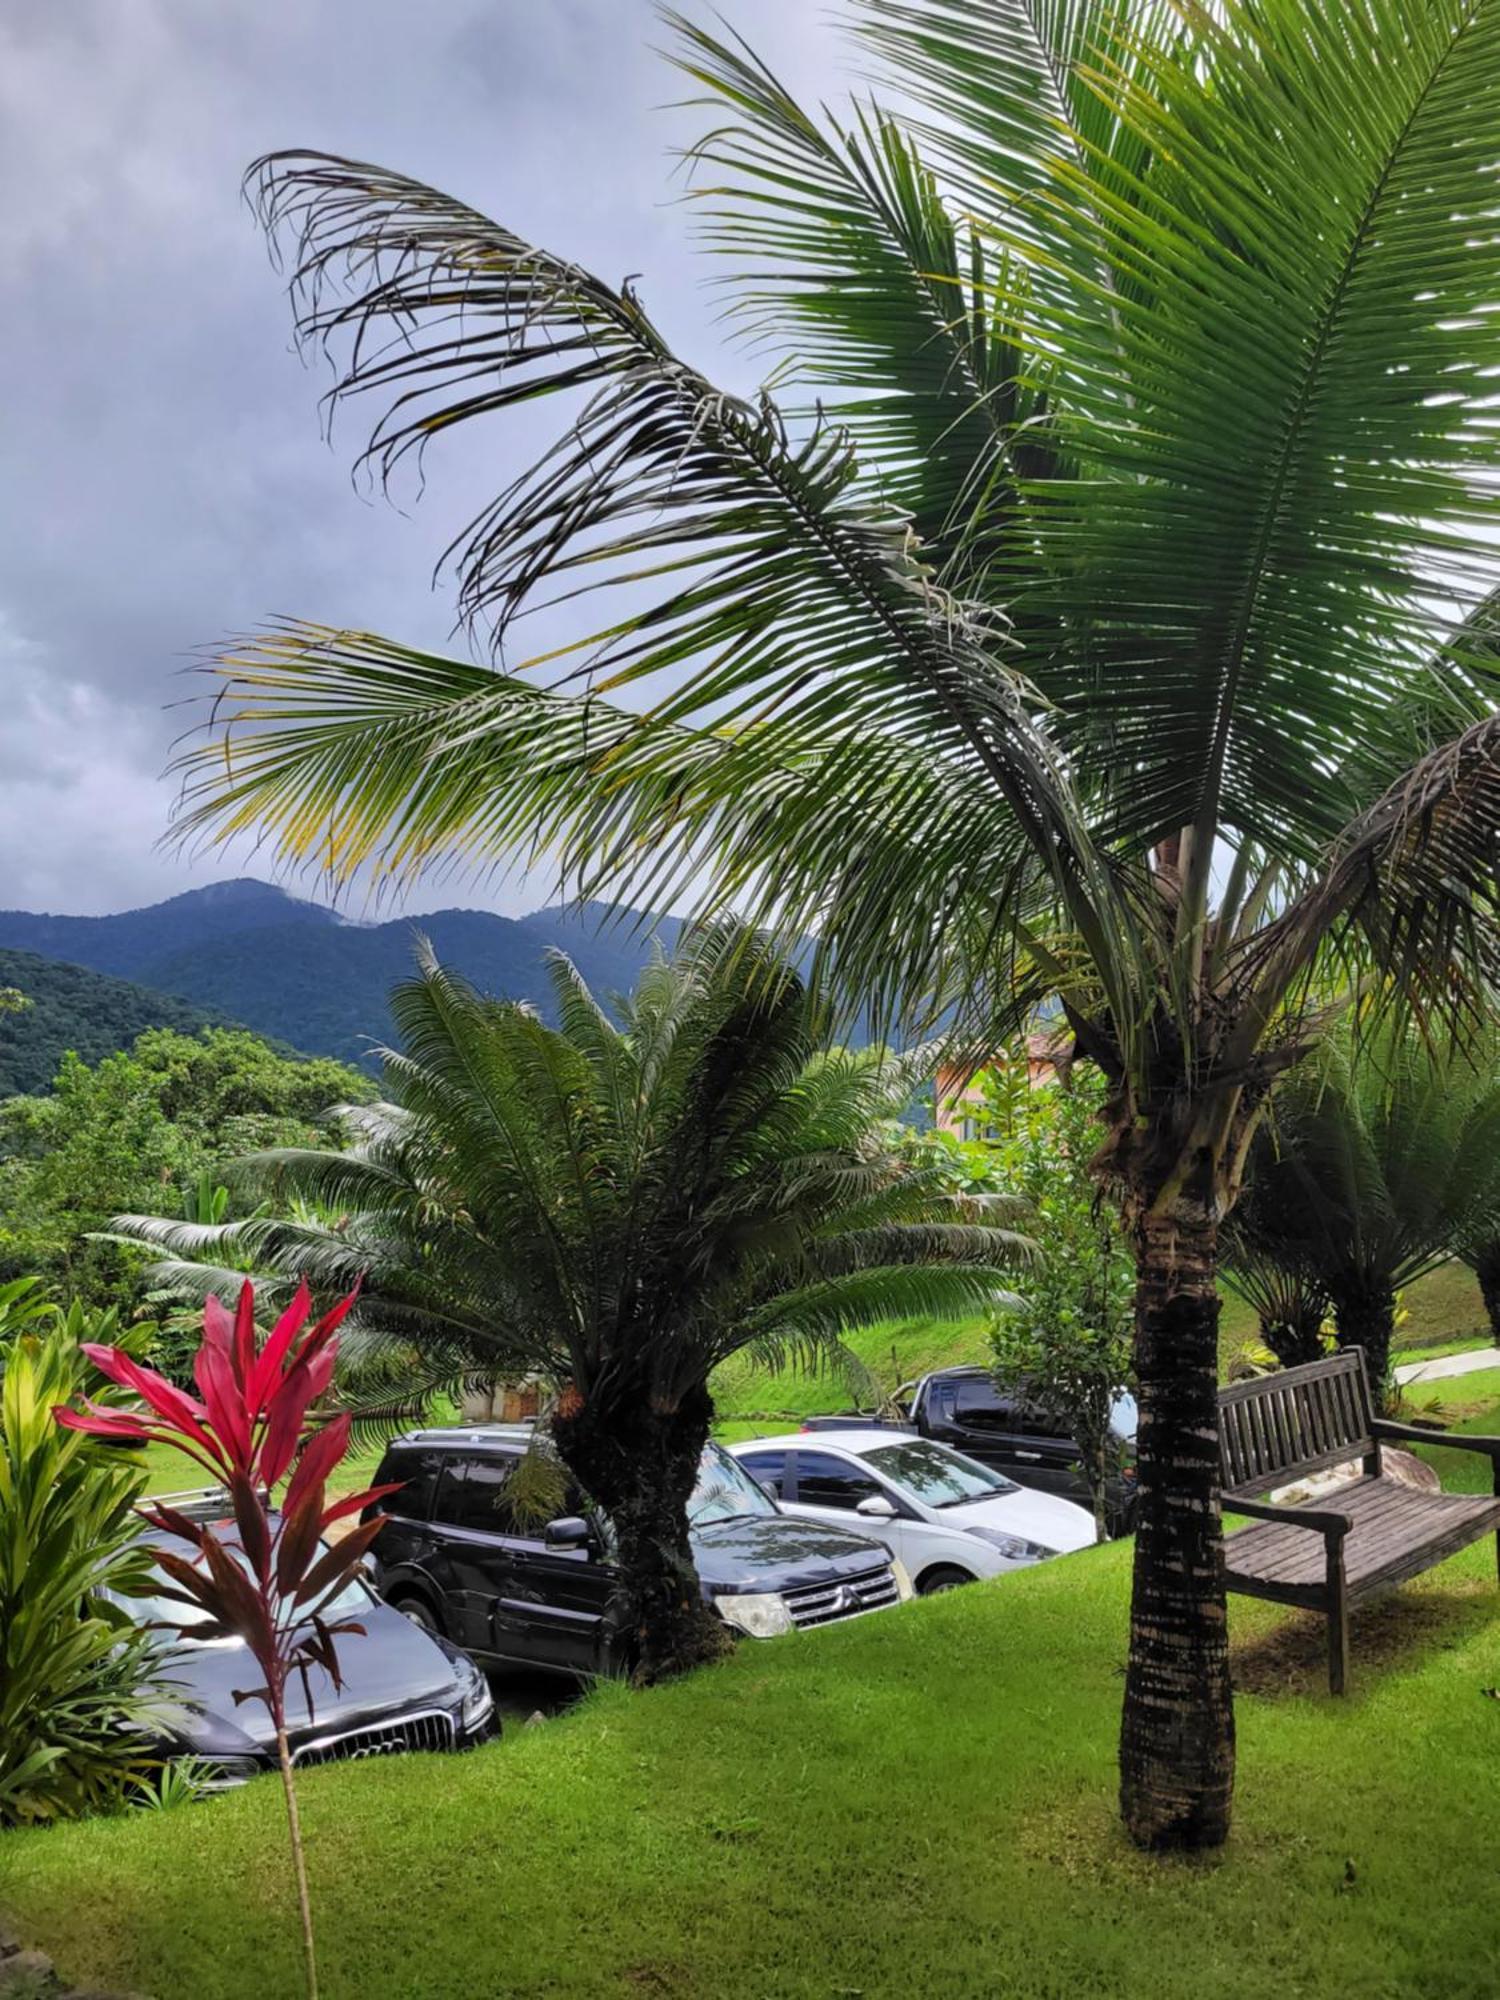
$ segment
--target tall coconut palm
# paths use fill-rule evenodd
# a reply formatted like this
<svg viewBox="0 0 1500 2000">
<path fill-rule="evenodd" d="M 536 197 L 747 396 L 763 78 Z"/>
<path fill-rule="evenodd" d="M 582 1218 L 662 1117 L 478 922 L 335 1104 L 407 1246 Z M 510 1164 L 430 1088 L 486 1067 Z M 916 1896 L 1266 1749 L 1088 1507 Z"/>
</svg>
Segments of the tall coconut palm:
<svg viewBox="0 0 1500 2000">
<path fill-rule="evenodd" d="M 1500 1087 L 1491 1061 L 1433 1049 L 1410 1025 L 1388 1022 L 1360 1041 L 1346 1025 L 1326 1038 L 1318 1053 L 1283 1084 L 1252 1148 L 1249 1191 L 1229 1224 L 1229 1254 L 1236 1272 L 1278 1276 L 1286 1290 L 1330 1305 L 1341 1341 L 1362 1348 L 1376 1389 L 1387 1380 L 1398 1292 L 1481 1236 L 1500 1208 Z M 1492 1045 L 1473 1054 L 1493 1057 Z"/>
<path fill-rule="evenodd" d="M 217 1281 L 225 1249 L 251 1253 L 259 1270 L 335 1293 L 360 1280 L 364 1353 L 394 1350 L 406 1386 L 454 1385 L 466 1371 L 540 1373 L 556 1393 L 550 1428 L 560 1457 L 612 1519 L 640 1679 L 653 1681 L 721 1651 L 725 1628 L 704 1609 L 693 1566 L 687 1510 L 712 1416 L 709 1374 L 741 1351 L 772 1363 L 828 1357 L 847 1328 L 908 1313 L 958 1317 L 1009 1300 L 1002 1271 L 1030 1246 L 995 1220 L 1008 1204 L 992 1197 L 968 1218 L 938 1179 L 895 1158 L 875 1133 L 910 1100 L 925 1058 L 820 1048 L 822 1015 L 793 971 L 755 942 L 726 932 L 649 966 L 614 1021 L 564 958 L 551 968 L 560 1027 L 547 1027 L 527 1006 L 483 998 L 431 960 L 392 1000 L 404 1047 L 385 1056 L 386 1103 L 348 1113 L 363 1136 L 348 1150 L 278 1150 L 245 1164 L 319 1204 L 330 1221 L 267 1218 L 218 1225 L 122 1218 L 116 1228 L 191 1258 L 158 1275 L 201 1292 Z"/>
<path fill-rule="evenodd" d="M 679 22 L 677 58 L 711 105 L 694 157 L 706 240 L 739 327 L 778 356 L 774 399 L 727 396 L 668 346 L 631 283 L 615 287 L 447 195 L 375 166 L 304 153 L 260 163 L 261 213 L 290 254 L 300 331 L 345 356 L 333 394 L 378 409 L 371 463 L 388 476 L 444 433 L 560 392 L 570 407 L 554 447 L 508 483 L 452 550 L 462 611 L 517 671 L 434 656 L 362 633 L 283 624 L 223 651 L 211 733 L 185 765 L 184 833 L 267 835 L 285 856 L 397 880 L 457 855 L 486 868 L 520 852 L 558 857 L 569 881 L 657 905 L 733 906 L 818 943 L 817 976 L 881 1009 L 949 1018 L 989 1048 L 1049 995 L 1112 1088 L 1098 1170 L 1123 1203 L 1137 1255 L 1141 1497 L 1120 1765 L 1124 1819 L 1141 1844 L 1212 1846 L 1229 1826 L 1233 1744 L 1214 1426 L 1217 1238 L 1269 1090 L 1323 1031 L 1310 969 L 1340 952 L 1401 999 L 1462 1018 L 1493 964 L 1500 740 L 1491 645 L 1498 560 L 1492 372 L 1500 359 L 1500 252 L 1491 164 L 1500 123 L 1500 0 L 1138 0 L 845 0 L 844 17 L 889 92 L 839 120 L 805 112 L 749 52 Z M 553 643 L 525 658 L 518 614 L 550 599 Z"/>
</svg>

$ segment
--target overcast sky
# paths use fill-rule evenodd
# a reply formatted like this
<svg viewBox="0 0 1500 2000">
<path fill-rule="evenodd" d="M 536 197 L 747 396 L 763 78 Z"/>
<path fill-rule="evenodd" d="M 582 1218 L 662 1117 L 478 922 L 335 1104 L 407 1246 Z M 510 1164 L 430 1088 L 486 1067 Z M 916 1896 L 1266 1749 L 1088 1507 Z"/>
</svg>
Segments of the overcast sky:
<svg viewBox="0 0 1500 2000">
<path fill-rule="evenodd" d="M 238 194 L 243 167 L 267 149 L 299 145 L 362 157 L 427 180 L 614 281 L 637 272 L 645 305 L 678 345 L 732 388 L 753 385 L 754 364 L 721 344 L 668 153 L 687 128 L 661 108 L 684 88 L 651 46 L 663 38 L 646 0 L 10 0 L 0 6 L 0 333 L 6 406 L 0 433 L 0 905 L 85 914 L 136 906 L 212 879 L 272 870 L 243 847 L 194 864 L 156 850 L 173 794 L 162 774 L 187 688 L 178 674 L 193 649 L 279 612 L 362 626 L 417 643 L 449 645 L 451 596 L 432 588 L 432 565 L 451 534 L 515 470 L 524 435 L 502 425 L 456 443 L 430 465 L 427 496 L 405 515 L 351 486 L 352 412 L 332 448 L 321 439 L 316 402 L 325 380 L 292 353 L 286 296 Z M 721 9 L 804 96 L 839 93 L 847 61 L 815 0 L 722 0 Z M 536 884 L 412 896 L 410 910 L 458 900 L 514 911 L 545 899 Z"/>
</svg>

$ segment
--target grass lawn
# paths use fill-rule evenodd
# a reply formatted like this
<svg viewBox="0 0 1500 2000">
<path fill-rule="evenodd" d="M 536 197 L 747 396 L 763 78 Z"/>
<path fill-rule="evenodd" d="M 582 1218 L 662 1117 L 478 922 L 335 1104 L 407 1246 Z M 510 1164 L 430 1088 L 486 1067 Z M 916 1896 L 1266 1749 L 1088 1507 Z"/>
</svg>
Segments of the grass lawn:
<svg viewBox="0 0 1500 2000">
<path fill-rule="evenodd" d="M 1482 1544 L 1355 1618 L 1352 1696 L 1325 1696 L 1321 1626 L 1239 1598 L 1231 1601 L 1241 1754 L 1236 1834 L 1221 1859 L 1157 1862 L 1133 1854 L 1116 1828 L 1111 1797 L 1130 1552 L 1123 1544 L 821 1633 L 744 1647 L 726 1667 L 642 1696 L 606 1686 L 570 1714 L 459 1759 L 407 1758 L 310 1772 L 301 1784 L 328 2000 L 465 2000 L 492 1995 L 972 1996 L 1272 2000 L 1343 1993 L 1459 2000 L 1495 1992 L 1500 1734 L 1500 1620 L 1492 1545 Z M 275 1780 L 210 1804 L 7 1836 L 0 1843 L 0 1908 L 74 1980 L 151 1993 L 158 2000 L 269 2000 L 298 1992 L 297 1946 Z"/>
<path fill-rule="evenodd" d="M 719 1435 L 731 1441 L 784 1429 L 807 1415 L 833 1413 L 853 1406 L 850 1384 L 834 1369 L 814 1374 L 758 1369 L 741 1360 L 720 1369 L 713 1382 Z M 1401 1303 L 1407 1316 L 1397 1331 L 1397 1362 L 1427 1358 L 1491 1342 L 1476 1279 L 1467 1268 L 1454 1262 L 1441 1267 L 1407 1289 Z M 911 1321 L 886 1323 L 853 1336 L 848 1343 L 865 1367 L 889 1390 L 934 1368 L 985 1361 L 988 1350 L 983 1319 L 962 1323 Z M 1255 1313 L 1225 1289 L 1221 1327 L 1221 1341 L 1227 1349 L 1256 1333 Z"/>
</svg>

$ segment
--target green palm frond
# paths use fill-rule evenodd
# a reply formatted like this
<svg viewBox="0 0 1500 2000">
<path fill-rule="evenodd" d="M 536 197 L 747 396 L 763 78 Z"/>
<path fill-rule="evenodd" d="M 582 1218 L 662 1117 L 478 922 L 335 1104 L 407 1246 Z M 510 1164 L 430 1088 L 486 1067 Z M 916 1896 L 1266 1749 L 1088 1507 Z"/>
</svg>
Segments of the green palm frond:
<svg viewBox="0 0 1500 2000">
<path fill-rule="evenodd" d="M 909 1171 L 880 1138 L 881 1121 L 910 1096 L 917 1058 L 819 1048 L 826 1017 L 793 968 L 757 937 L 722 928 L 696 935 L 672 961 L 657 957 L 613 1019 L 564 960 L 552 964 L 563 1024 L 550 1028 L 522 1005 L 485 999 L 421 951 L 417 975 L 397 992 L 393 1008 L 404 1046 L 386 1059 L 387 1103 L 372 1105 L 342 1148 L 276 1150 L 239 1162 L 236 1179 L 279 1194 L 248 1220 L 207 1226 L 178 1219 L 117 1218 L 117 1232 L 158 1252 L 155 1280 L 201 1297 L 233 1261 L 286 1286 L 303 1276 L 325 1295 L 361 1282 L 342 1390 L 363 1424 L 397 1424 L 440 1387 L 452 1392 L 468 1374 L 539 1375 L 556 1390 L 638 1380 L 642 1396 L 670 1402 L 700 1387 L 715 1364 L 743 1348 L 834 1354 L 847 1327 L 911 1309 L 950 1317 L 985 1307 L 1032 1252 L 1013 1207 L 985 1218 L 960 1212 L 928 1173 Z"/>
</svg>

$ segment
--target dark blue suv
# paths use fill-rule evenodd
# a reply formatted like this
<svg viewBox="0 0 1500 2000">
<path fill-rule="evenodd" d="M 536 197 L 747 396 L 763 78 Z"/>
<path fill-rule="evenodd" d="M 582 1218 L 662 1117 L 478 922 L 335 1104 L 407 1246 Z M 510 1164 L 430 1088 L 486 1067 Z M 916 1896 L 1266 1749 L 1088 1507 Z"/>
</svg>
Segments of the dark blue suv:
<svg viewBox="0 0 1500 2000">
<path fill-rule="evenodd" d="M 386 1522 L 371 1554 L 376 1580 L 385 1599 L 417 1622 L 485 1661 L 582 1676 L 628 1670 L 617 1617 L 617 1584 L 609 1523 L 578 1489 L 566 1487 L 559 1516 L 543 1523 L 511 1502 L 509 1483 L 533 1442 L 528 1425 L 497 1425 L 416 1431 L 391 1443 L 376 1482 L 400 1481 L 402 1489 L 373 1505 Z M 731 1456 L 710 1443 L 689 1507 L 694 1558 L 704 1596 L 726 1623 L 750 1637 L 771 1637 L 894 1606 L 910 1593 L 910 1584 L 883 1546 L 841 1528 L 791 1519 Z"/>
</svg>

